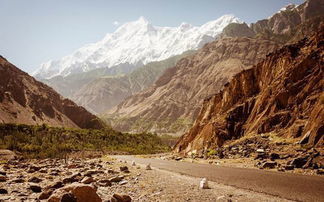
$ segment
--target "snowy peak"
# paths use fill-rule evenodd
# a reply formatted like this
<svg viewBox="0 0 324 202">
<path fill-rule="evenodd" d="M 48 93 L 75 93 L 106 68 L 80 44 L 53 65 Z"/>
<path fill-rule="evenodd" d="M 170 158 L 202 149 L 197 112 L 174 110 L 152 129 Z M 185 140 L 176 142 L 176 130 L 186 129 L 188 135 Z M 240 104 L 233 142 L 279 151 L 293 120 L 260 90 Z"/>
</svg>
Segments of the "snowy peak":
<svg viewBox="0 0 324 202">
<path fill-rule="evenodd" d="M 100 68 L 109 68 L 123 66 L 125 70 L 118 71 L 130 71 L 135 68 L 153 61 L 160 61 L 182 53 L 188 50 L 194 50 L 215 39 L 222 31 L 224 27 L 231 23 L 242 23 L 239 19 L 232 15 L 225 15 L 216 20 L 208 22 L 201 26 L 194 26 L 188 23 L 183 23 L 177 27 L 163 27 L 153 26 L 145 17 L 140 17 L 138 20 L 126 23 L 117 28 L 116 32 L 107 34 L 102 40 L 95 43 L 89 44 L 77 50 L 73 53 L 58 60 L 50 61 L 42 64 L 33 74 L 37 78 L 48 79 L 59 75 L 62 76 L 85 72 Z"/>
</svg>

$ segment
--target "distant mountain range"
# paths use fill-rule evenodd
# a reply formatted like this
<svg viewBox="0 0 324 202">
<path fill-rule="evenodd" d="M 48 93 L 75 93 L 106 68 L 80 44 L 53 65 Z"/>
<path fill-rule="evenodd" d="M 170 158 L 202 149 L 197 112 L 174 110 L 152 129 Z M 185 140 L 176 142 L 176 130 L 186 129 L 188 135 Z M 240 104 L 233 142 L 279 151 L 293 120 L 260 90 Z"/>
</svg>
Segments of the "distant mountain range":
<svg viewBox="0 0 324 202">
<path fill-rule="evenodd" d="M 200 48 L 205 44 L 214 40 L 228 24 L 241 21 L 232 15 L 225 15 L 214 21 L 211 21 L 199 27 L 193 26 L 187 23 L 183 23 L 178 27 L 162 27 L 154 26 L 141 16 L 137 21 L 126 23 L 118 28 L 114 33 L 108 34 L 100 41 L 92 44 L 89 44 L 77 50 L 73 53 L 58 60 L 49 61 L 41 65 L 33 74 L 33 76 L 42 79 L 49 79 L 58 76 L 66 76 L 79 73 L 88 72 L 95 69 L 104 68 L 108 68 L 111 74 L 120 73 L 126 73 L 136 68 L 144 65 L 150 62 L 163 60 L 173 56 L 181 54 L 188 50 L 194 50 Z"/>
<path fill-rule="evenodd" d="M 142 17 L 136 21 L 127 23 L 118 28 L 115 33 L 109 34 L 102 40 L 94 44 L 88 45 L 78 50 L 74 53 L 59 60 L 45 63 L 33 74 L 37 79 L 47 84 L 64 96 L 71 99 L 84 107 L 91 112 L 98 114 L 108 110 L 120 103 L 125 98 L 145 89 L 154 83 L 164 70 L 175 65 L 177 61 L 188 54 L 188 51 L 192 51 L 200 48 L 205 44 L 216 39 L 222 31 L 224 27 L 233 22 L 238 23 L 240 20 L 230 15 L 226 15 L 214 21 L 211 21 L 199 27 L 196 27 L 186 23 L 182 23 L 179 27 L 157 27 L 150 24 L 147 20 Z"/>
</svg>

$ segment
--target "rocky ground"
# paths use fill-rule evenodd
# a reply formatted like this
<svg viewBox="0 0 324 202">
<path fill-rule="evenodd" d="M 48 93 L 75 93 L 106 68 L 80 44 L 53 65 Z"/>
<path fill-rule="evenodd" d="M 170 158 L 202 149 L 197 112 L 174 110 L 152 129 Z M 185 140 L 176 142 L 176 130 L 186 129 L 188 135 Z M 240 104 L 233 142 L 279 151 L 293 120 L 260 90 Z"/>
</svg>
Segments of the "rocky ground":
<svg viewBox="0 0 324 202">
<path fill-rule="evenodd" d="M 197 153 L 195 152 L 191 152 L 186 156 L 172 155 L 168 154 L 163 156 L 155 156 L 160 158 L 176 160 L 177 161 L 188 161 L 193 162 L 215 164 L 224 166 L 266 169 L 273 171 L 297 173 L 311 175 L 324 175 L 324 148 L 307 148 L 301 146 L 302 139 L 298 142 L 294 142 L 294 139 L 282 138 L 279 137 L 274 134 L 268 133 L 270 134 L 248 136 L 240 139 L 231 141 L 222 147 L 214 150 L 208 150 L 204 152 Z"/>
<path fill-rule="evenodd" d="M 135 163 L 118 161 L 109 157 L 101 157 L 103 158 L 83 159 L 71 159 L 67 160 L 61 159 L 25 160 L 19 159 L 1 162 L 0 171 L 0 201 L 40 201 L 44 200 L 53 201 L 114 201 L 218 201 L 285 201 L 282 199 L 268 195 L 240 189 L 211 182 L 208 183 L 209 189 L 200 189 L 199 184 L 201 179 L 189 177 L 157 169 L 147 170 L 147 165 L 138 165 Z"/>
</svg>

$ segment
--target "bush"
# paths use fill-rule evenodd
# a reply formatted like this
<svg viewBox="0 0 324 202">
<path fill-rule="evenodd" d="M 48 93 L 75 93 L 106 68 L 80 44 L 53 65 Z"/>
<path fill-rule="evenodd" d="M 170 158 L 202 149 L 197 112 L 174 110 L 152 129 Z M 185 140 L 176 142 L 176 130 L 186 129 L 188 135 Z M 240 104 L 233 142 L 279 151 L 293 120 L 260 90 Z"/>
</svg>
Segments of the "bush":
<svg viewBox="0 0 324 202">
<path fill-rule="evenodd" d="M 0 124 L 0 148 L 21 152 L 25 157 L 34 158 L 63 158 L 66 154 L 71 152 L 89 150 L 119 153 L 138 154 L 142 154 L 159 153 L 169 151 L 170 147 L 163 143 L 157 135 L 144 133 L 138 134 L 121 133 L 108 128 L 102 130 L 86 129 L 73 129 L 54 127 L 50 127 L 46 125 L 36 126 L 32 126 L 20 124 Z"/>
</svg>

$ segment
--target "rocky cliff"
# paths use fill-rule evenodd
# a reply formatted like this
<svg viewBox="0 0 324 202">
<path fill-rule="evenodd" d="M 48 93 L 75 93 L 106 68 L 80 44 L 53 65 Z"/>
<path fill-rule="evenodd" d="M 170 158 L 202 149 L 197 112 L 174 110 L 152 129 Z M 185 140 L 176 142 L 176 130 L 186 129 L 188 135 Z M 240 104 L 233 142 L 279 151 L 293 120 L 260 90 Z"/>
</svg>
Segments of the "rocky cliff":
<svg viewBox="0 0 324 202">
<path fill-rule="evenodd" d="M 267 40 L 259 40 L 248 38 L 224 38 L 206 45 L 199 51 L 193 55 L 180 60 L 174 67 L 167 69 L 164 73 L 155 83 L 152 87 L 133 96 L 128 98 L 116 107 L 108 112 L 105 117 L 115 129 L 123 131 L 131 131 L 135 132 L 148 131 L 162 133 L 176 133 L 180 134 L 190 127 L 193 121 L 198 115 L 203 99 L 218 92 L 227 81 L 235 74 L 245 69 L 248 69 L 258 62 L 268 53 L 278 48 L 277 44 Z"/>
<path fill-rule="evenodd" d="M 240 37 L 244 36 L 253 37 L 275 41 L 282 44 L 296 42 L 313 31 L 317 30 L 320 24 L 324 20 L 323 16 L 324 10 L 324 2 L 320 0 L 309 0 L 299 6 L 291 4 L 281 9 L 276 13 L 267 19 L 260 20 L 254 23 L 249 26 L 245 24 L 236 23 L 232 23 L 225 27 L 222 34 L 223 36 L 232 37 Z"/>
<path fill-rule="evenodd" d="M 0 122 L 5 123 L 23 123 L 32 125 L 45 123 L 54 126 L 61 126 L 79 128 L 92 128 L 99 129 L 104 127 L 104 125 L 98 118 L 87 111 L 82 107 L 80 107 L 70 100 L 65 99 L 48 86 L 36 80 L 10 63 L 4 58 L 0 56 Z"/>
<path fill-rule="evenodd" d="M 260 134 L 272 132 L 281 137 L 289 137 L 298 139 L 302 138 L 302 143 L 308 146 L 323 146 L 324 124 L 324 76 L 323 72 L 324 62 L 324 26 L 322 26 L 319 32 L 292 45 L 288 45 L 270 54 L 261 62 L 251 69 L 243 71 L 235 75 L 231 81 L 227 84 L 221 92 L 205 100 L 201 111 L 193 127 L 184 135 L 180 139 L 175 147 L 176 151 L 185 153 L 195 150 L 203 150 L 220 147 L 227 141 L 233 139 L 237 139 L 252 133 Z"/>
</svg>

